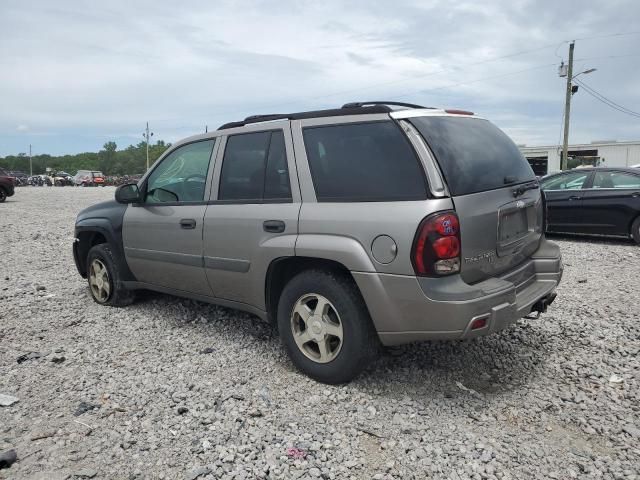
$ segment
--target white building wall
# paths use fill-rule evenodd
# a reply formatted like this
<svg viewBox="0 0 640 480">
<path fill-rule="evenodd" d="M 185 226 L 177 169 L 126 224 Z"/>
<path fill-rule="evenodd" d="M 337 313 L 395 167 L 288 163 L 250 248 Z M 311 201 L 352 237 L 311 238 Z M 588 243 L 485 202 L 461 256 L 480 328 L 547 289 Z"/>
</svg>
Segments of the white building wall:
<svg viewBox="0 0 640 480">
<path fill-rule="evenodd" d="M 570 151 L 591 150 L 597 150 L 601 161 L 601 166 L 620 167 L 628 167 L 636 164 L 640 164 L 640 141 L 635 142 L 600 143 L 573 145 L 568 146 Z M 525 157 L 542 157 L 546 156 L 548 160 L 548 173 L 556 172 L 560 170 L 560 163 L 561 147 L 557 146 L 548 146 L 534 147 L 524 146 L 519 148 Z"/>
</svg>

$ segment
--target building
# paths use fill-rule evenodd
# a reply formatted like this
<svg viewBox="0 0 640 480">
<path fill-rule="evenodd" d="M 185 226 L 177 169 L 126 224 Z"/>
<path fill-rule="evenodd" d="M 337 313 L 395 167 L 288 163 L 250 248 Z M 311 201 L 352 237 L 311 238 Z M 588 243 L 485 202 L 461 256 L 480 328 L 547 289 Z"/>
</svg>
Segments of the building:
<svg viewBox="0 0 640 480">
<path fill-rule="evenodd" d="M 568 168 L 574 168 L 581 165 L 588 165 L 618 167 L 629 167 L 640 163 L 640 140 L 638 141 L 596 141 L 586 144 L 568 145 Z M 535 174 L 539 176 L 560 171 L 560 161 L 562 146 L 557 145 L 536 147 L 523 145 L 518 146 L 531 165 Z"/>
</svg>

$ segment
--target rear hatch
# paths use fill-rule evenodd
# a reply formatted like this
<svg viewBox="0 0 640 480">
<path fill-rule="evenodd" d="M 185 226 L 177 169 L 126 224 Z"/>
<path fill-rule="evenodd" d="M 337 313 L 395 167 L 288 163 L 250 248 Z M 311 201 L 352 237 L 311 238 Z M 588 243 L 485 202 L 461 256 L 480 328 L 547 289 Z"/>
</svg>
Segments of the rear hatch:
<svg viewBox="0 0 640 480">
<path fill-rule="evenodd" d="M 529 164 L 509 137 L 488 121 L 474 116 L 452 115 L 430 115 L 411 118 L 411 122 L 421 134 L 429 146 L 440 167 L 460 221 L 461 243 L 461 276 L 468 283 L 474 283 L 500 274 L 517 266 L 525 261 L 537 250 L 542 236 L 543 218 L 543 206 L 536 178 Z"/>
</svg>

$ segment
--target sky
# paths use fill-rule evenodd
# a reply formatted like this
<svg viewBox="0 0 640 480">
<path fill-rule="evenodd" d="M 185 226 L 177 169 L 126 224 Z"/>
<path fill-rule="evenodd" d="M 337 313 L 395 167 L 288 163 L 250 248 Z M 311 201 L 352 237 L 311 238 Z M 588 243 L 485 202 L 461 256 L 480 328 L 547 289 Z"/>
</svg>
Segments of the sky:
<svg viewBox="0 0 640 480">
<path fill-rule="evenodd" d="M 71 1 L 0 0 L 0 156 L 25 152 L 59 154 L 99 150 L 106 141 L 115 141 L 120 149 L 143 140 L 142 133 L 148 120 L 154 138 L 171 142 L 253 114 L 279 113 L 337 107 L 349 101 L 394 100 L 429 106 L 469 109 L 493 121 L 518 144 L 547 145 L 560 143 L 566 81 L 558 76 L 558 65 L 568 57 L 568 41 L 575 39 L 575 73 L 596 67 L 596 72 L 579 76 L 593 90 L 636 113 L 640 110 L 640 4 L 637 0 L 577 1 L 538 0 L 452 1 L 429 0 L 217 1 Z M 640 140 L 640 118 L 611 108 L 581 89 L 572 98 L 570 143 L 586 143 L 599 140 Z"/>
</svg>

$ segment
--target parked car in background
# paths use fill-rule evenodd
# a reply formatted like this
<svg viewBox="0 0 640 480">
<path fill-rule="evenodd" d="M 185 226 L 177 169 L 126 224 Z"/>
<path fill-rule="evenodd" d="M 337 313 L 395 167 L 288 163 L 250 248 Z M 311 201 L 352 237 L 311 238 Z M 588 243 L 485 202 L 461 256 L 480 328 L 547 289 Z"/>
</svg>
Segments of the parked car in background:
<svg viewBox="0 0 640 480">
<path fill-rule="evenodd" d="M 74 185 L 86 187 L 91 186 L 102 186 L 105 182 L 105 178 L 101 171 L 97 171 L 83 170 L 79 170 L 74 178 Z"/>
<path fill-rule="evenodd" d="M 52 181 L 55 186 L 69 186 L 74 184 L 74 180 L 72 176 L 64 171 L 59 171 L 61 172 L 56 172 L 51 175 Z"/>
<path fill-rule="evenodd" d="M 541 180 L 541 186 L 545 194 L 547 206 L 547 232 L 593 234 L 599 235 L 631 237 L 640 245 L 640 169 L 630 168 L 612 168 L 596 167 L 577 169 L 547 176 Z"/>
<path fill-rule="evenodd" d="M 15 184 L 16 186 L 20 186 L 27 185 L 29 176 L 25 173 L 21 171 L 9 171 L 6 173 L 10 176 L 15 178 Z"/>
<path fill-rule="evenodd" d="M 637 165 L 632 165 L 631 168 L 640 168 L 640 164 L 635 164 Z"/>
<path fill-rule="evenodd" d="M 73 250 L 78 272 L 87 279 L 92 298 L 101 305 L 123 306 L 131 303 L 135 289 L 149 289 L 246 310 L 275 323 L 293 363 L 309 376 L 329 384 L 350 381 L 377 355 L 379 344 L 394 345 L 424 340 L 472 338 L 500 331 L 532 312 L 544 312 L 553 299 L 563 270 L 559 246 L 545 239 L 543 201 L 534 172 L 511 139 L 490 122 L 469 112 L 426 108 L 408 104 L 374 102 L 349 104 L 333 110 L 250 117 L 174 144 L 139 181 L 118 187 L 115 200 L 84 209 L 77 217 Z"/>
<path fill-rule="evenodd" d="M 0 203 L 4 202 L 7 198 L 14 195 L 15 191 L 15 178 L 11 176 L 7 172 L 0 168 Z"/>
</svg>

